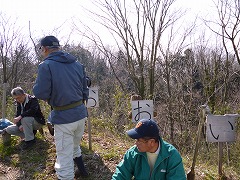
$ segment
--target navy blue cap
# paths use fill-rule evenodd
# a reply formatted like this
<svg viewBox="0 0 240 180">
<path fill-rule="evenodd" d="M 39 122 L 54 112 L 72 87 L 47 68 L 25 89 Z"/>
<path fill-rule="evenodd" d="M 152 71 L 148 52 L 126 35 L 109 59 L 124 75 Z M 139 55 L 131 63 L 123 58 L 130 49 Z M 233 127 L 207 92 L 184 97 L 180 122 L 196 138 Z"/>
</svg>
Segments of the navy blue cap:
<svg viewBox="0 0 240 180">
<path fill-rule="evenodd" d="M 136 128 L 130 129 L 132 130 L 127 131 L 128 136 L 133 139 L 137 139 L 147 137 L 159 137 L 159 130 L 158 126 L 154 120 L 150 119 L 143 119 L 139 121 L 135 127 Z"/>
<path fill-rule="evenodd" d="M 44 47 L 46 46 L 53 47 L 59 47 L 60 46 L 59 41 L 56 37 L 52 36 L 47 36 L 43 38 L 42 38 L 40 42 L 41 46 L 45 46 Z"/>
</svg>

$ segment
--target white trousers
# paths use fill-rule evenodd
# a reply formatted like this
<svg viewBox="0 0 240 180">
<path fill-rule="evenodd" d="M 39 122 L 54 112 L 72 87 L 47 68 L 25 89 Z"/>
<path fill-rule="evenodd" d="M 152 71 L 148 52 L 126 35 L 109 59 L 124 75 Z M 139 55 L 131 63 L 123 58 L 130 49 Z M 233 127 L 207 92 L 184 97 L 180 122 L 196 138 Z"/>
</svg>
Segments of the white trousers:
<svg viewBox="0 0 240 180">
<path fill-rule="evenodd" d="M 86 118 L 85 118 L 78 121 L 72 123 L 66 124 L 54 124 L 54 142 L 55 140 L 57 158 L 55 164 L 55 168 L 58 179 L 65 180 L 74 180 L 74 163 L 73 159 L 76 157 L 80 157 L 81 155 L 80 142 L 82 138 L 84 131 Z"/>
<path fill-rule="evenodd" d="M 34 135 L 33 130 L 37 130 L 41 128 L 43 125 L 39 123 L 32 117 L 25 117 L 21 119 L 21 123 L 23 127 L 23 132 L 19 130 L 19 127 L 15 125 L 8 126 L 6 129 L 6 132 L 9 134 L 19 136 L 22 138 L 25 138 L 25 141 L 29 141 L 34 139 Z"/>
</svg>

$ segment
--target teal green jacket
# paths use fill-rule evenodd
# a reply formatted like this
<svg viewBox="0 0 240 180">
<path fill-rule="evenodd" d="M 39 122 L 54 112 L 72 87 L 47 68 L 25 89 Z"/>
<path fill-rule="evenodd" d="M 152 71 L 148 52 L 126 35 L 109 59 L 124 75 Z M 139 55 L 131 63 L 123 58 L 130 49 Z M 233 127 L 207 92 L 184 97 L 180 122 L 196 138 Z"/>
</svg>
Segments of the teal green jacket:
<svg viewBox="0 0 240 180">
<path fill-rule="evenodd" d="M 126 153 L 123 160 L 117 165 L 116 170 L 112 177 L 112 180 L 129 180 L 133 179 L 138 180 L 186 180 L 186 176 L 183 165 L 181 156 L 177 150 L 174 146 L 164 141 L 160 137 L 160 151 L 153 169 L 152 173 L 150 173 L 150 166 L 149 166 L 146 153 L 139 152 L 136 146 L 131 147 Z"/>
</svg>

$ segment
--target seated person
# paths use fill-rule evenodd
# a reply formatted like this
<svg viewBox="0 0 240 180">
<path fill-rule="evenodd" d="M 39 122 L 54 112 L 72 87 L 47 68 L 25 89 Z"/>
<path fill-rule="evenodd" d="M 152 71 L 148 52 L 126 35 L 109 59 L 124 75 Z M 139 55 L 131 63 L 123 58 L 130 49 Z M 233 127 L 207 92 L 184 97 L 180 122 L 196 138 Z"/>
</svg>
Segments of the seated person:
<svg viewBox="0 0 240 180">
<path fill-rule="evenodd" d="M 12 97 L 16 100 L 17 104 L 16 116 L 14 120 L 15 125 L 8 126 L 5 130 L 8 134 L 15 135 L 20 137 L 25 140 L 25 145 L 24 143 L 23 149 L 26 149 L 30 147 L 35 144 L 35 136 L 36 130 L 37 130 L 41 129 L 44 124 L 45 126 L 45 120 L 40 108 L 39 102 L 35 96 L 32 96 L 24 92 L 24 90 L 20 87 L 15 87 L 11 92 Z"/>
<path fill-rule="evenodd" d="M 168 143 L 162 140 L 159 133 L 159 129 L 157 125 L 154 120 L 142 119 L 137 124 L 135 128 L 127 131 L 128 136 L 133 139 L 136 139 L 136 145 L 132 147 L 125 153 L 124 158 L 121 162 L 117 165 L 116 170 L 112 177 L 112 180 L 129 180 L 133 178 L 137 180 L 140 179 L 148 180 L 146 179 L 161 180 L 186 180 L 186 176 L 183 165 L 182 159 L 179 153 L 175 147 Z"/>
</svg>

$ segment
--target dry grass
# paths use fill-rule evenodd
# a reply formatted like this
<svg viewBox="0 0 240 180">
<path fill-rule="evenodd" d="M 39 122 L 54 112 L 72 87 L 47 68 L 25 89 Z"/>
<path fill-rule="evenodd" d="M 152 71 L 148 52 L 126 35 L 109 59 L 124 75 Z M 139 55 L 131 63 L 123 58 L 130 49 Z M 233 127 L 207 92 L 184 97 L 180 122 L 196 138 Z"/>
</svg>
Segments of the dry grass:
<svg viewBox="0 0 240 180">
<path fill-rule="evenodd" d="M 57 179 L 54 171 L 55 153 L 55 147 L 53 143 L 53 137 L 48 132 L 47 128 L 44 128 L 45 136 L 43 137 L 37 132 L 37 142 L 35 148 L 23 151 L 21 148 L 22 144 L 19 138 L 16 137 L 12 138 L 11 146 L 5 146 L 0 143 L 0 179 L 9 180 L 17 179 L 18 180 L 22 179 L 27 180 L 40 180 L 44 179 L 49 180 Z M 92 150 L 89 150 L 88 142 L 89 142 L 87 131 L 84 135 L 81 145 L 83 152 L 83 158 L 90 175 L 88 179 L 95 180 L 106 180 L 111 178 L 116 166 L 122 158 L 124 153 L 134 142 L 125 136 L 121 136 L 115 133 L 112 133 L 111 130 L 114 129 L 110 124 L 106 126 L 102 126 L 102 120 L 92 120 Z M 208 153 L 203 145 L 199 152 L 198 160 L 195 169 L 195 176 L 197 180 L 208 180 L 219 179 L 218 174 L 216 147 L 213 145 L 209 148 L 212 150 Z M 230 179 L 235 180 L 240 179 L 240 173 L 237 169 L 238 165 L 233 162 L 238 161 L 239 157 L 228 165 L 224 164 L 224 172 L 227 177 L 221 179 Z M 187 153 L 181 147 L 186 172 L 188 172 L 191 168 L 193 149 Z"/>
<path fill-rule="evenodd" d="M 35 147 L 27 150 L 22 150 L 22 146 L 23 144 L 18 137 L 12 137 L 12 141 L 10 146 L 4 146 L 2 143 L 0 146 L 0 179 L 8 180 L 19 179 L 29 180 L 38 179 L 45 179 L 50 180 L 57 179 L 54 169 L 55 157 L 55 147 L 53 142 L 53 138 L 48 132 L 47 128 L 44 128 L 45 135 L 44 137 L 39 133 L 37 133 L 37 139 Z M 93 127 L 92 134 L 92 150 L 89 150 L 88 143 L 89 141 L 87 132 L 85 133 L 82 141 L 81 146 L 83 153 L 83 158 L 87 168 L 90 174 L 90 177 L 84 179 L 99 179 L 97 180 L 106 179 L 110 179 L 115 169 L 116 165 L 122 157 L 122 155 L 126 150 L 128 146 L 123 142 L 119 139 L 108 134 L 99 132 Z"/>
</svg>

